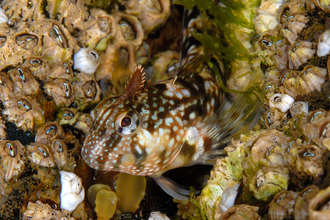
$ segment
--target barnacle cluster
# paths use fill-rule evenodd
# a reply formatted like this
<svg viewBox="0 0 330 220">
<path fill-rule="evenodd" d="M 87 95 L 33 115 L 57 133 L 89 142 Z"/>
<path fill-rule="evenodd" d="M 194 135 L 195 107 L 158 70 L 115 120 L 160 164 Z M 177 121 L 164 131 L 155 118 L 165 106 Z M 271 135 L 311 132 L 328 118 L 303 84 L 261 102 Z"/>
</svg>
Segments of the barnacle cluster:
<svg viewBox="0 0 330 220">
<path fill-rule="evenodd" d="M 327 218 L 328 208 L 327 189 L 329 185 L 328 176 L 329 165 L 328 160 L 330 145 L 328 130 L 329 124 L 329 64 L 329 3 L 325 1 L 287 0 L 261 0 L 255 8 L 251 10 L 252 1 L 232 1 L 238 5 L 227 10 L 228 4 L 226 0 L 218 6 L 225 11 L 227 16 L 224 20 L 222 29 L 225 38 L 229 39 L 228 45 L 223 45 L 221 41 L 215 46 L 208 43 L 211 37 L 206 34 L 196 34 L 196 38 L 207 48 L 227 57 L 231 56 L 231 74 L 227 87 L 232 89 L 245 90 L 249 87 L 250 77 L 258 77 L 253 83 L 257 82 L 262 89 L 262 94 L 259 98 L 265 103 L 259 122 L 254 129 L 247 134 L 233 139 L 231 144 L 225 148 L 228 154 L 224 159 L 219 159 L 211 172 L 210 178 L 199 197 L 191 197 L 189 204 L 197 207 L 188 213 L 180 201 L 179 212 L 185 212 L 188 219 L 231 219 L 223 209 L 222 203 L 226 195 L 227 181 L 235 181 L 239 186 L 237 199 L 235 194 L 233 205 L 254 205 L 259 206 L 259 216 L 248 218 L 253 219 L 267 218 L 272 219 L 318 219 Z M 175 1 L 188 7 L 196 6 L 205 11 L 200 3 L 187 0 Z M 210 14 L 215 17 L 214 22 L 219 25 L 218 17 L 214 13 L 216 6 L 212 1 L 207 2 L 215 8 L 205 10 Z M 235 56 L 225 49 L 229 45 L 234 45 L 237 51 Z M 243 19 L 239 17 L 244 10 L 251 11 Z M 232 11 L 235 11 L 236 20 L 230 17 Z M 224 29 L 231 26 L 236 26 L 232 30 Z M 234 169 L 230 169 L 229 164 L 235 164 Z M 258 207 L 254 210 L 248 213 L 258 212 Z M 266 211 L 268 216 L 260 215 Z M 243 49 L 235 42 L 240 42 Z M 241 30 L 241 36 L 236 35 Z M 253 17 L 253 21 L 248 20 Z"/>
<path fill-rule="evenodd" d="M 138 64 L 147 65 L 150 61 L 150 48 L 147 37 L 161 27 L 170 16 L 171 4 L 170 0 L 112 2 L 104 5 L 101 1 L 39 0 L 5 0 L 0 2 L 0 99 L 1 103 L 0 128 L 0 218 L 49 219 L 87 219 L 92 217 L 88 202 L 83 201 L 84 188 L 93 184 L 84 182 L 92 178 L 89 170 L 83 168 L 80 152 L 84 134 L 88 133 L 93 125 L 93 116 L 89 113 L 104 97 L 121 94 L 130 75 Z M 118 202 L 119 209 L 124 212 L 134 212 L 143 196 L 144 188 L 133 205 L 123 202 L 125 196 L 136 196 L 125 191 L 125 181 L 118 179 L 117 196 L 123 200 Z M 178 53 L 173 51 L 161 56 L 169 59 L 167 66 L 173 60 L 178 60 Z M 162 74 L 167 71 L 166 66 L 154 66 L 156 72 Z M 59 208 L 68 210 L 72 213 L 58 212 Z M 21 216 L 15 216 L 13 209 L 18 210 Z M 71 190 L 77 194 L 67 194 Z M 72 203 L 72 197 L 77 199 Z M 60 180 L 62 180 L 62 194 Z"/>
</svg>

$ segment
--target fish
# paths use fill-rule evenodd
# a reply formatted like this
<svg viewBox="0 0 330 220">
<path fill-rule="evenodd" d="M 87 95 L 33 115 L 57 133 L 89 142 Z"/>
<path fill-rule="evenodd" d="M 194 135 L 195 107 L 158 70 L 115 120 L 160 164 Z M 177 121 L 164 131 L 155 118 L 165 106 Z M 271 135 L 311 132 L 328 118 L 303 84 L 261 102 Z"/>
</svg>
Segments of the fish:
<svg viewBox="0 0 330 220">
<path fill-rule="evenodd" d="M 224 155 L 223 147 L 230 139 L 234 135 L 251 129 L 259 119 L 260 109 L 258 101 L 242 95 L 235 99 L 234 103 L 230 101 L 222 90 L 217 77 L 214 72 L 209 69 L 203 57 L 197 57 L 182 69 L 174 78 L 148 87 L 145 83 L 145 74 L 141 66 L 136 68 L 122 96 L 105 99 L 93 110 L 92 115 L 95 119 L 94 125 L 85 139 L 82 149 L 81 154 L 87 165 L 94 169 L 109 171 L 116 171 L 136 175 L 159 177 L 165 172 L 175 168 L 197 164 L 208 164 L 215 155 Z"/>
<path fill-rule="evenodd" d="M 151 176 L 169 194 L 178 199 L 188 198 L 189 192 L 169 179 L 165 178 L 162 174 L 171 169 L 198 164 L 214 164 L 216 159 L 226 154 L 224 148 L 232 137 L 250 130 L 258 121 L 261 109 L 259 99 L 243 93 L 238 95 L 225 93 L 220 86 L 224 79 L 223 74 L 224 70 L 221 61 L 211 56 L 209 63 L 203 55 L 193 54 L 185 54 L 189 59 L 185 59 L 177 74 L 169 80 L 150 85 L 146 81 L 145 73 L 142 67 L 138 66 L 132 74 L 123 94 L 117 97 L 110 97 L 100 102 L 92 112 L 92 116 L 95 120 L 92 128 L 85 138 L 81 151 L 81 155 L 89 167 L 97 170 L 122 172 L 134 175 Z M 209 67 L 210 61 L 215 69 Z"/>
</svg>

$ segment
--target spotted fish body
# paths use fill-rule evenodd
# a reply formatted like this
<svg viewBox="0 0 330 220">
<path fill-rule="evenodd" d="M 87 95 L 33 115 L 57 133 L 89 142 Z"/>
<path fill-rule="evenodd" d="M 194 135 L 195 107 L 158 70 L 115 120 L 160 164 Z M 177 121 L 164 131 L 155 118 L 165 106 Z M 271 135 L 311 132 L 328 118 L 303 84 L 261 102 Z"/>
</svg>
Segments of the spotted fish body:
<svg viewBox="0 0 330 220">
<path fill-rule="evenodd" d="M 182 62 L 184 66 L 175 77 L 165 82 L 159 83 L 149 87 L 144 84 L 144 72 L 139 66 L 132 75 L 124 93 L 116 98 L 109 98 L 102 101 L 93 111 L 94 125 L 84 142 L 81 154 L 83 158 L 89 166 L 95 169 L 124 172 L 135 175 L 152 176 L 164 190 L 169 184 L 162 184 L 161 174 L 171 169 L 201 163 L 207 163 L 214 162 L 214 159 L 223 154 L 223 147 L 233 136 L 251 129 L 258 120 L 260 112 L 260 102 L 246 95 L 239 95 L 233 99 L 228 99 L 227 95 L 222 91 L 219 84 L 221 77 L 210 70 L 204 58 L 200 56 L 198 47 L 191 47 L 189 42 L 190 37 L 187 33 L 183 47 L 187 49 L 194 48 L 188 53 L 183 53 Z M 216 66 L 221 67 L 220 62 L 214 62 Z M 196 23 L 190 23 L 192 27 Z M 221 68 L 217 68 L 220 73 Z"/>
<path fill-rule="evenodd" d="M 203 132 L 204 122 L 213 117 L 223 104 L 225 98 L 213 72 L 205 68 L 203 58 L 199 58 L 194 64 L 187 68 L 173 79 L 166 82 L 157 84 L 148 88 L 139 87 L 137 91 L 127 91 L 118 98 L 110 98 L 101 102 L 94 111 L 95 123 L 93 129 L 86 138 L 82 151 L 82 156 L 90 167 L 97 169 L 118 171 L 138 175 L 150 175 L 159 174 L 169 169 L 198 163 L 201 156 L 211 150 L 213 143 L 212 138 Z M 135 84 L 140 85 L 140 81 L 133 82 L 139 78 L 133 76 L 128 86 Z M 142 74 L 138 68 L 134 74 Z"/>
</svg>

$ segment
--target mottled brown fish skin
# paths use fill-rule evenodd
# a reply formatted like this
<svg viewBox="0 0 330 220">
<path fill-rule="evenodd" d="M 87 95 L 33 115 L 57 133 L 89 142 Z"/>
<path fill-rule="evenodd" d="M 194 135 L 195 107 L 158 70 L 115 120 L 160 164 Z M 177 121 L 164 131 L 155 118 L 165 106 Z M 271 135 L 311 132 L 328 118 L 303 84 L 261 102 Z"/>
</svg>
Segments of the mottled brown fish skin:
<svg viewBox="0 0 330 220">
<path fill-rule="evenodd" d="M 210 150 L 212 142 L 201 130 L 204 122 L 220 108 L 225 96 L 219 86 L 213 72 L 206 67 L 204 60 L 201 58 L 191 61 L 196 62 L 187 67 L 173 79 L 166 82 L 157 84 L 147 88 L 141 88 L 137 91 L 125 92 L 121 97 L 105 99 L 97 106 L 93 113 L 95 119 L 94 126 L 86 138 L 82 150 L 82 157 L 91 168 L 109 171 L 117 171 L 137 175 L 159 175 L 167 170 L 182 166 L 192 165 L 197 161 L 198 157 Z M 129 85 L 140 84 L 131 79 Z"/>
</svg>

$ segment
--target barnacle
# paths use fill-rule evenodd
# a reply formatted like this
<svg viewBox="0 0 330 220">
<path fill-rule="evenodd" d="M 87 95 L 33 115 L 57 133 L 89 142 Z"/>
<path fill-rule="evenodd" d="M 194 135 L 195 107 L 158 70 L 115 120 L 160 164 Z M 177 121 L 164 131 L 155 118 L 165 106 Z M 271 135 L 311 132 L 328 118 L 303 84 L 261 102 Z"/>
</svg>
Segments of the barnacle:
<svg viewBox="0 0 330 220">
<path fill-rule="evenodd" d="M 58 61 L 58 62 L 51 63 L 49 72 L 47 75 L 47 81 L 52 81 L 55 79 L 62 79 L 69 80 L 73 78 L 74 76 L 74 74 L 72 68 L 72 62 L 64 61 Z"/>
<path fill-rule="evenodd" d="M 82 73 L 76 76 L 79 80 L 79 82 L 73 82 L 73 87 L 75 92 L 74 97 L 75 95 L 75 101 L 77 102 L 81 109 L 85 108 L 87 105 L 96 103 L 100 101 L 101 91 L 101 90 L 98 84 L 94 78 L 89 75 Z"/>
<path fill-rule="evenodd" d="M 297 196 L 294 208 L 294 214 L 293 212 L 294 219 L 299 220 L 303 220 L 307 218 L 308 216 L 308 209 L 310 202 L 315 196 L 319 191 L 319 189 L 317 186 L 313 185 L 306 187 L 305 189 L 298 193 L 298 196 Z"/>
<path fill-rule="evenodd" d="M 47 167 L 55 167 L 55 162 L 54 157 L 53 155 L 45 144 L 37 142 L 33 143 L 32 143 L 26 146 L 28 153 L 28 154 L 27 158 L 37 165 Z"/>
<path fill-rule="evenodd" d="M 327 74 L 327 73 L 326 69 L 322 68 L 316 66 L 306 65 L 302 71 L 300 72 L 292 70 L 285 73 L 282 79 L 282 85 L 284 86 L 279 89 L 284 93 L 288 94 L 294 98 L 297 96 L 302 96 L 312 92 L 313 90 L 321 91 L 321 85 L 325 82 L 325 78 Z"/>
<path fill-rule="evenodd" d="M 40 201 L 38 199 L 35 203 L 31 202 L 29 202 L 24 213 L 23 214 L 23 220 L 36 219 L 43 219 L 48 220 L 53 219 L 70 220 L 74 220 L 74 218 L 73 217 L 69 217 L 66 212 L 61 211 L 51 208 L 49 204 L 44 204 Z"/>
<path fill-rule="evenodd" d="M 76 209 L 79 204 L 84 200 L 85 192 L 84 188 L 82 184 L 82 180 L 80 177 L 73 173 L 64 171 L 60 171 L 61 179 L 61 191 L 60 195 L 61 201 L 61 209 L 63 209 L 67 210 L 71 212 Z"/>
<path fill-rule="evenodd" d="M 289 42 L 288 42 L 284 40 L 281 40 L 277 42 L 273 42 L 276 43 L 276 52 L 272 57 L 272 58 L 275 62 L 276 67 L 280 70 L 284 70 L 288 69 L 289 54 L 289 50 L 290 50 L 292 46 L 292 44 L 290 48 Z"/>
<path fill-rule="evenodd" d="M 167 217 L 166 214 L 164 214 L 158 211 L 156 211 L 151 213 L 150 214 L 150 218 L 149 216 L 148 220 L 169 220 L 171 219 Z"/>
<path fill-rule="evenodd" d="M 270 0 L 262 0 L 260 5 L 258 9 L 257 10 L 256 16 L 254 22 L 255 28 L 258 34 L 261 36 L 266 32 L 275 29 L 276 27 L 279 23 L 276 18 L 277 12 L 279 8 L 283 3 L 283 0 L 274 0 L 276 1 Z"/>
<path fill-rule="evenodd" d="M 85 134 L 87 134 L 90 130 L 92 127 L 94 123 L 94 121 L 93 117 L 89 114 L 79 114 L 79 116 L 77 120 L 74 125 L 74 127 L 81 131 Z"/>
<path fill-rule="evenodd" d="M 298 194 L 292 191 L 282 191 L 275 196 L 269 205 L 269 209 L 268 214 L 270 219 L 273 220 L 279 220 L 293 216 L 294 208 L 296 201 L 297 195 Z"/>
<path fill-rule="evenodd" d="M 137 16 L 141 21 L 144 32 L 146 36 L 157 28 L 161 25 L 166 21 L 170 14 L 170 1 L 168 0 L 155 0 L 149 1 L 143 0 L 141 1 L 131 0 L 126 3 L 125 3 L 127 8 L 126 13 L 133 15 L 137 15 Z"/>
<path fill-rule="evenodd" d="M 12 26 L 16 25 L 19 21 L 26 21 L 34 19 L 45 19 L 46 17 L 42 12 L 41 1 L 35 0 L 22 0 L 24 1 L 18 0 L 6 0 L 2 2 L 2 6 L 5 11 L 5 12 L 9 19 L 8 24 Z"/>
<path fill-rule="evenodd" d="M 330 48 L 330 30 L 326 30 L 320 35 L 317 47 L 318 48 L 317 53 L 317 55 L 321 57 L 326 55 L 329 54 Z"/>
<path fill-rule="evenodd" d="M 290 168 L 290 171 L 302 178 L 303 177 L 311 176 L 316 178 L 317 177 L 323 175 L 324 172 L 322 164 L 323 159 L 325 155 L 324 149 L 321 148 L 313 144 L 303 143 L 301 139 L 297 139 L 294 143 L 292 142 L 286 149 L 286 153 L 283 155 L 286 161 Z"/>
<path fill-rule="evenodd" d="M 286 164 L 282 155 L 284 149 L 288 146 L 289 140 L 289 138 L 284 134 L 283 133 L 276 130 L 272 130 L 268 131 L 265 131 L 261 132 L 260 136 L 256 139 L 251 147 L 251 156 L 255 164 L 261 164 L 264 166 L 275 167 L 279 167 L 286 166 Z"/>
<path fill-rule="evenodd" d="M 58 115 L 60 125 L 66 124 L 74 127 L 86 134 L 92 128 L 94 121 L 93 117 L 89 114 L 82 113 L 78 112 L 78 109 L 62 108 L 62 112 Z"/>
<path fill-rule="evenodd" d="M 286 94 L 283 94 L 277 93 L 270 98 L 269 102 L 269 106 L 270 108 L 274 108 L 274 107 L 278 109 L 282 112 L 284 113 L 288 111 L 291 107 L 294 102 L 294 99 L 290 96 Z"/>
<path fill-rule="evenodd" d="M 0 9 L 0 23 L 7 23 L 8 22 L 8 18 L 5 13 L 5 12 L 1 7 Z"/>
<path fill-rule="evenodd" d="M 13 141 L 3 140 L 1 141 L 0 142 L 0 153 L 1 169 L 3 173 L 4 171 L 4 178 L 5 182 L 9 182 L 14 176 L 18 176 L 23 170 L 25 166 L 26 161 L 25 154 L 25 149 L 23 145 L 18 141 Z"/>
<path fill-rule="evenodd" d="M 284 122 L 288 120 L 287 115 L 287 113 L 284 113 L 279 110 L 276 108 L 272 108 L 262 113 L 262 117 L 264 118 L 266 127 L 271 129 L 275 129 L 281 126 Z"/>
<path fill-rule="evenodd" d="M 148 63 L 150 59 L 150 49 L 149 44 L 145 41 L 143 41 L 141 45 L 138 48 L 135 54 L 136 58 L 137 65 L 138 64 L 143 65 Z"/>
<path fill-rule="evenodd" d="M 295 101 L 297 102 L 294 102 L 290 109 L 290 113 L 293 118 L 295 118 L 303 116 L 307 116 L 308 114 L 309 109 L 308 104 L 308 103 L 300 101 Z"/>
<path fill-rule="evenodd" d="M 256 172 L 248 186 L 250 190 L 254 193 L 254 195 L 257 199 L 266 201 L 268 200 L 274 195 L 279 192 L 287 189 L 289 180 L 289 172 L 288 168 L 284 167 L 262 167 Z"/>
<path fill-rule="evenodd" d="M 58 116 L 59 120 L 59 124 L 62 125 L 64 124 L 72 126 L 75 124 L 80 114 L 78 111 L 78 109 L 72 108 L 62 108 L 60 114 Z"/>
<path fill-rule="evenodd" d="M 35 56 L 30 56 L 29 58 L 25 60 L 22 66 L 24 68 L 29 70 L 33 76 L 42 81 L 44 81 L 49 73 L 50 71 L 51 73 L 47 60 L 41 57 Z"/>
<path fill-rule="evenodd" d="M 98 50 L 103 51 L 107 45 L 109 41 L 113 39 L 116 33 L 117 29 L 117 24 L 113 16 L 100 9 L 94 8 L 90 10 L 90 16 L 86 24 L 86 29 L 81 32 L 77 39 L 80 43 L 89 48 Z"/>
<path fill-rule="evenodd" d="M 305 41 L 300 41 L 293 44 L 289 47 L 288 55 L 289 59 L 289 68 L 292 69 L 298 69 L 301 65 L 305 63 L 311 58 L 312 58 L 315 53 L 315 51 L 313 43 Z"/>
<path fill-rule="evenodd" d="M 220 218 L 217 219 L 221 220 L 225 220 L 236 219 L 241 220 L 245 219 L 256 220 L 262 219 L 261 218 L 258 213 L 259 207 L 255 206 L 254 206 L 243 204 L 239 205 L 236 205 L 230 208 L 225 212 L 224 212 Z"/>
<path fill-rule="evenodd" d="M 61 139 L 55 139 L 50 142 L 50 151 L 53 155 L 54 157 L 54 161 L 57 166 L 60 167 L 64 166 L 68 161 L 68 151 L 67 146 L 63 140 Z"/>
<path fill-rule="evenodd" d="M 330 187 L 327 188 L 319 191 L 316 195 L 310 202 L 308 209 L 308 215 L 309 219 L 314 220 L 324 220 L 328 219 L 330 215 L 329 208 L 329 201 L 330 191 Z"/>
<path fill-rule="evenodd" d="M 57 139 L 63 139 L 64 135 L 65 135 L 64 131 L 57 121 L 53 121 L 55 122 L 46 122 L 43 126 L 39 128 L 35 137 L 35 142 L 39 142 L 41 143 L 48 144 L 54 140 Z"/>
<path fill-rule="evenodd" d="M 100 62 L 99 56 L 96 51 L 86 48 L 81 48 L 78 52 L 74 54 L 73 62 L 74 62 L 73 68 L 81 71 L 87 74 L 94 74 Z"/>
<path fill-rule="evenodd" d="M 304 176 L 305 175 L 316 177 L 321 176 L 323 175 L 324 171 L 322 163 L 325 154 L 324 150 L 316 145 L 308 144 L 304 145 L 299 146 L 299 149 L 300 148 L 297 153 L 296 168 L 300 175 Z"/>
<path fill-rule="evenodd" d="M 33 54 L 35 55 L 39 55 L 48 60 L 49 64 L 58 61 L 66 61 L 70 60 L 74 52 L 79 50 L 79 46 L 77 44 L 76 39 L 72 37 L 68 30 L 62 26 L 59 22 L 49 19 L 45 19 L 43 20 L 37 20 L 26 24 L 25 28 L 29 28 L 42 39 L 42 52 L 39 54 Z"/>
<path fill-rule="evenodd" d="M 44 122 L 44 112 L 40 105 L 35 98 L 27 96 L 18 96 L 16 97 L 11 99 L 5 102 L 4 103 L 5 110 L 4 108 L 3 113 L 7 118 L 10 121 L 15 123 L 17 127 L 18 127 L 26 131 L 27 130 L 35 130 L 39 128 Z"/>
<path fill-rule="evenodd" d="M 140 21 L 135 17 L 124 13 L 118 12 L 114 14 L 114 17 L 117 23 L 118 28 L 114 39 L 115 44 L 118 44 L 123 47 L 124 46 L 131 46 L 136 47 L 140 46 L 144 38 L 144 34 Z"/>
<path fill-rule="evenodd" d="M 0 54 L 2 58 L 0 61 L 0 70 L 1 70 L 9 66 L 14 66 L 23 63 L 23 60 L 33 55 L 40 55 L 42 47 L 41 46 L 42 44 L 40 36 L 37 34 L 32 32 L 26 28 L 22 28 L 22 30 L 16 30 L 1 26 L 0 29 L 1 49 Z"/>
<path fill-rule="evenodd" d="M 39 90 L 40 86 L 38 82 L 27 68 L 22 67 L 18 67 L 9 71 L 8 70 L 8 74 L 12 80 L 13 81 L 14 91 L 16 95 L 19 94 L 29 95 L 36 94 Z"/>
<path fill-rule="evenodd" d="M 3 117 L 0 117 L 0 138 L 1 140 L 5 140 L 7 136 L 5 122 L 3 119 Z"/>
<path fill-rule="evenodd" d="M 72 104 L 74 100 L 74 89 L 70 82 L 66 80 L 62 79 L 56 79 L 53 81 L 48 82 L 44 85 L 44 89 L 47 94 L 48 95 L 52 97 L 56 105 L 61 106 L 68 106 Z"/>
<path fill-rule="evenodd" d="M 72 32 L 76 29 L 80 30 L 84 30 L 85 28 L 85 23 L 84 25 L 85 20 L 87 20 L 89 14 L 87 10 L 85 9 L 83 0 L 69 1 L 71 0 L 62 0 L 60 1 L 48 1 L 48 12 L 51 18 L 55 19 L 55 18 L 62 24 L 71 32 Z"/>
<path fill-rule="evenodd" d="M 225 159 L 218 159 L 214 168 L 211 172 L 210 178 L 206 186 L 202 190 L 199 202 L 201 204 L 201 208 L 202 212 L 206 214 L 210 219 L 218 219 L 224 211 L 234 205 L 235 201 L 238 191 L 238 187 L 242 178 L 242 174 L 243 168 L 242 164 L 244 151 L 242 148 L 242 145 L 238 145 L 234 151 L 228 152 L 229 156 Z"/>
<path fill-rule="evenodd" d="M 169 69 L 179 62 L 179 53 L 178 53 L 174 51 L 164 51 L 166 52 L 161 52 L 155 55 L 153 59 L 152 60 L 153 72 L 153 76 L 152 83 L 155 82 L 163 80 L 168 79 L 173 73 L 171 69 Z"/>
<path fill-rule="evenodd" d="M 323 111 L 325 110 L 319 109 L 321 110 L 316 110 L 309 113 L 307 117 L 305 117 L 301 118 L 301 123 L 300 121 L 302 131 L 305 136 L 306 141 L 310 142 L 312 141 L 320 146 L 321 146 L 329 150 L 330 148 L 330 136 L 328 127 L 330 123 L 329 117 L 329 112 Z"/>
<path fill-rule="evenodd" d="M 325 0 L 312 0 L 312 1 L 315 5 L 323 10 L 323 11 L 330 12 L 330 6 L 329 1 Z"/>
<path fill-rule="evenodd" d="M 7 101 L 14 95 L 13 90 L 14 90 L 14 86 L 8 75 L 3 72 L 0 72 L 0 99 L 2 102 L 6 102 Z"/>
<path fill-rule="evenodd" d="M 289 29 L 283 29 L 284 36 L 285 36 L 290 43 L 291 44 L 293 44 L 296 40 L 298 38 L 298 34 L 304 29 L 306 25 L 309 20 L 305 15 L 299 14 L 295 14 L 297 15 L 291 16 L 289 17 L 287 21 L 287 28 Z"/>
</svg>

